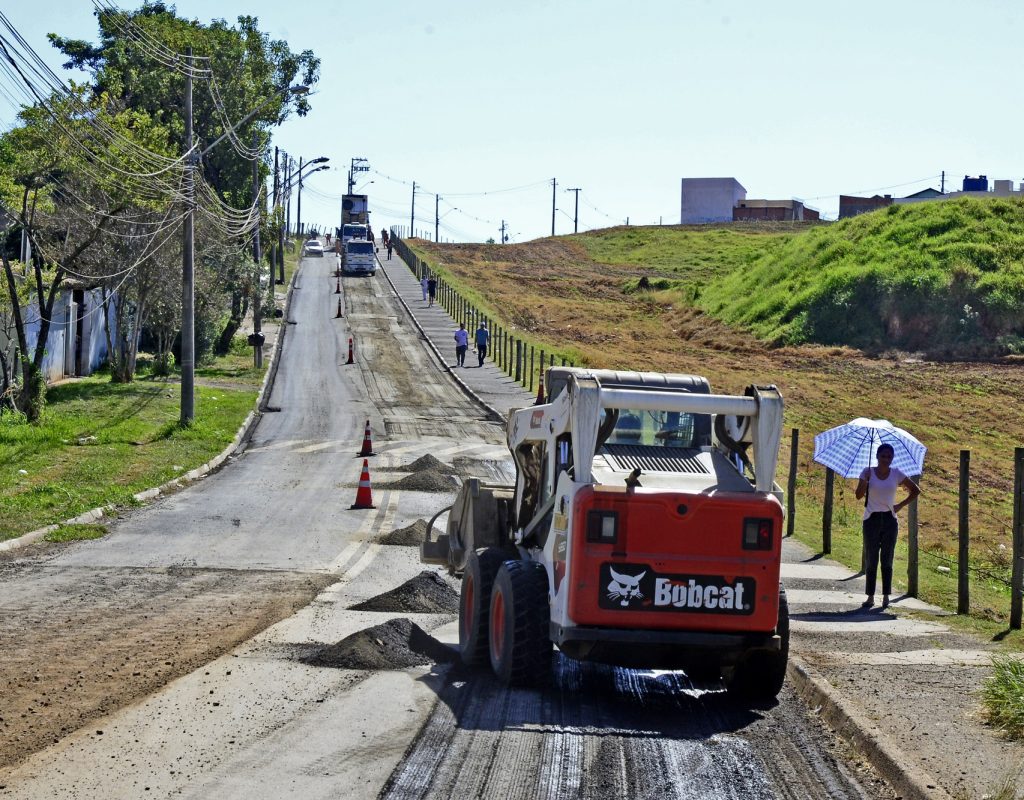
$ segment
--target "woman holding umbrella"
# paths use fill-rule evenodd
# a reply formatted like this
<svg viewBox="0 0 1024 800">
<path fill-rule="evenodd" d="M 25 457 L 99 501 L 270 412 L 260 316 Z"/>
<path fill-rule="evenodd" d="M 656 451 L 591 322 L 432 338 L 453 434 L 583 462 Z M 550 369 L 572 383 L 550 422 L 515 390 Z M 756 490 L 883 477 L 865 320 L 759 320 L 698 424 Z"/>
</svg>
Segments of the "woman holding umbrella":
<svg viewBox="0 0 1024 800">
<path fill-rule="evenodd" d="M 912 480 L 892 464 L 895 453 L 893 445 L 884 442 L 876 450 L 877 466 L 873 468 L 869 466 L 861 472 L 855 495 L 858 500 L 866 498 L 863 520 L 863 533 L 865 553 L 865 589 L 867 598 L 861 607 L 867 609 L 873 607 L 878 565 L 881 560 L 883 609 L 889 606 L 891 591 L 894 554 L 898 530 L 897 513 L 919 495 L 919 488 Z M 896 503 L 897 489 L 902 486 L 907 492 L 907 497 Z"/>
</svg>

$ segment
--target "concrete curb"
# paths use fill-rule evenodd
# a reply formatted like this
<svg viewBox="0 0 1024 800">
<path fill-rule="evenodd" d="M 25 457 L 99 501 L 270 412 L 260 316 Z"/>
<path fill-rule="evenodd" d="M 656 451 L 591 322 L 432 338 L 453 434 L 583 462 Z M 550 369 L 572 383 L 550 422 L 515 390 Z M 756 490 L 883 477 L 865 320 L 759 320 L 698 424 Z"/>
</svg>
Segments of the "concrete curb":
<svg viewBox="0 0 1024 800">
<path fill-rule="evenodd" d="M 276 377 L 280 353 L 288 324 L 287 320 L 292 298 L 294 282 L 299 270 L 297 269 L 293 274 L 287 290 L 285 312 L 281 319 L 281 328 L 271 355 L 271 363 L 264 377 L 256 405 L 257 410 L 249 412 L 232 441 L 224 450 L 202 465 L 160 486 L 142 491 L 133 495 L 134 499 L 142 504 L 151 501 L 162 495 L 176 491 L 216 470 L 233 454 L 239 451 L 250 436 L 260 418 Z M 0 543 L 0 553 L 14 550 L 36 543 L 58 528 L 59 524 L 52 524 Z M 92 509 L 60 524 L 67 525 L 93 523 L 117 509 L 113 504 Z"/>
<path fill-rule="evenodd" d="M 380 268 L 397 298 L 421 335 L 447 373 L 468 397 L 479 405 L 491 415 L 496 421 L 504 423 L 506 418 L 500 411 L 488 403 L 475 392 L 453 371 L 449 368 L 446 361 L 436 346 L 426 333 L 419 321 L 398 290 L 380 259 L 378 254 L 377 259 Z"/>
<path fill-rule="evenodd" d="M 902 797 L 908 800 L 952 800 L 951 796 L 940 787 L 932 777 L 912 764 L 912 760 L 906 755 L 859 709 L 839 692 L 822 676 L 796 656 L 790 654 L 787 675 L 800 699 L 846 740 L 865 755 L 874 768 L 883 776 Z"/>
</svg>

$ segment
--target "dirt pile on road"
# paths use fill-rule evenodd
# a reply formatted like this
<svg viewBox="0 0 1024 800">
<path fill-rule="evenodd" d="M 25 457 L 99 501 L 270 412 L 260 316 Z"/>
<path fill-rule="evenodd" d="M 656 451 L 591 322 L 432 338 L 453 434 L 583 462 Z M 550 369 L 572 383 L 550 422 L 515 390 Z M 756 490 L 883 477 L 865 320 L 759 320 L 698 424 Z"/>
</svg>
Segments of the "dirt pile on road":
<svg viewBox="0 0 1024 800">
<path fill-rule="evenodd" d="M 395 530 L 378 538 L 378 543 L 390 545 L 413 546 L 417 546 L 424 541 L 427 527 L 427 521 L 422 519 L 418 519 L 409 525 Z"/>
<path fill-rule="evenodd" d="M 458 611 L 459 603 L 458 595 L 439 573 L 429 570 L 425 570 L 396 588 L 353 606 L 351 610 L 389 612 L 436 613 L 454 613 Z"/>
<path fill-rule="evenodd" d="M 389 670 L 456 660 L 457 653 L 431 636 L 407 618 L 398 618 L 376 626 L 357 632 L 334 644 L 323 647 L 303 660 L 313 666 L 328 667 L 362 670 Z"/>
<path fill-rule="evenodd" d="M 414 491 L 439 492 L 452 492 L 457 488 L 457 484 L 453 477 L 457 472 L 455 468 L 442 462 L 432 455 L 427 454 L 406 465 L 382 468 L 388 471 L 396 471 L 409 472 L 409 475 L 392 482 L 380 484 L 380 488 L 399 489 Z"/>
</svg>

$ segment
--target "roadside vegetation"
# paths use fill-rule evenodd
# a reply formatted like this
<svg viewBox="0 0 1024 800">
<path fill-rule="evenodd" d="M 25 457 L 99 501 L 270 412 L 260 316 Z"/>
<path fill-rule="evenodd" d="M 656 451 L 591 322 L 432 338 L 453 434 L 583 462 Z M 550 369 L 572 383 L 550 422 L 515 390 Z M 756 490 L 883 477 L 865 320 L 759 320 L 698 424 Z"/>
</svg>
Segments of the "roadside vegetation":
<svg viewBox="0 0 1024 800">
<path fill-rule="evenodd" d="M 1003 655 L 995 657 L 993 674 L 984 682 L 982 696 L 986 711 L 988 722 L 1012 738 L 1019 739 L 1024 738 L 1024 660 Z"/>
<path fill-rule="evenodd" d="M 515 245 L 441 245 L 412 239 L 415 252 L 498 323 L 548 352 L 597 367 L 692 373 L 707 375 L 716 391 L 741 392 L 748 383 L 777 384 L 786 400 L 786 428 L 779 465 L 780 484 L 788 473 L 790 428 L 799 428 L 796 537 L 820 552 L 824 469 L 811 461 L 814 434 L 859 416 L 885 418 L 917 435 L 929 447 L 920 503 L 920 596 L 949 609 L 956 604 L 957 473 L 960 448 L 971 449 L 971 618 L 949 620 L 1015 648 L 1024 648 L 1024 637 L 1008 632 L 1013 447 L 1024 444 L 1024 372 L 1013 354 L 1021 320 L 1005 313 L 1024 282 L 1018 246 L 1024 254 L 1024 205 L 1014 201 L 973 200 L 922 204 L 877 212 L 832 225 L 805 223 L 719 226 L 621 227 Z M 860 564 L 860 506 L 853 497 L 854 482 L 836 481 L 832 555 L 855 569 Z M 972 361 L 932 360 L 886 339 L 900 312 L 905 334 L 929 330 L 935 356 L 966 352 L 993 357 L 993 340 L 1007 357 Z M 795 328 L 803 309 L 822 309 L 828 298 L 843 298 L 826 344 L 814 344 L 807 327 Z M 890 286 L 878 281 L 887 273 L 895 275 L 888 301 L 873 300 L 863 311 L 852 300 L 872 295 L 854 280 L 863 273 L 868 286 Z M 906 588 L 905 536 L 901 536 L 896 569 L 897 592 Z M 860 320 L 875 332 L 866 338 L 834 336 Z M 915 269 L 922 274 L 918 295 L 911 291 Z M 963 326 L 954 312 L 972 306 Z M 945 291 L 955 294 L 952 304 L 941 302 Z M 803 320 L 825 319 L 808 310 Z M 848 297 L 834 287 L 854 287 Z"/>
<path fill-rule="evenodd" d="M 166 483 L 203 464 L 226 448 L 253 407 L 264 371 L 252 367 L 252 350 L 239 335 L 226 356 L 209 361 L 196 369 L 196 421 L 186 429 L 177 425 L 181 388 L 174 378 L 152 374 L 148 360 L 143 361 L 138 378 L 131 383 L 112 382 L 108 373 L 58 384 L 48 389 L 46 409 L 35 425 L 28 422 L 24 415 L 8 412 L 0 414 L 0 527 L 0 541 L 77 516 L 93 508 L 110 505 L 125 507 L 136 504 L 134 494 Z"/>
</svg>

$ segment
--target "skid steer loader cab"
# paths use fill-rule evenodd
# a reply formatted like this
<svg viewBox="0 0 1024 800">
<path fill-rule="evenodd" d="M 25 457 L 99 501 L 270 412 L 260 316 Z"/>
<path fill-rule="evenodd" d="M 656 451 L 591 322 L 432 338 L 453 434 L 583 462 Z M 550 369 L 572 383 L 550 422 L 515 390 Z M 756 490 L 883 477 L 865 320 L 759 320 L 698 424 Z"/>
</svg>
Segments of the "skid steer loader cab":
<svg viewBox="0 0 1024 800">
<path fill-rule="evenodd" d="M 788 650 L 788 614 L 779 576 L 783 514 L 780 489 L 774 482 L 782 420 L 782 400 L 774 387 L 749 387 L 744 396 L 713 395 L 706 379 L 694 376 L 552 368 L 548 371 L 549 403 L 509 413 L 507 437 L 518 470 L 514 493 L 506 491 L 505 530 L 487 534 L 500 544 L 480 550 L 457 534 L 476 606 L 461 613 L 478 664 L 485 636 L 489 637 L 491 666 L 506 682 L 535 683 L 548 668 L 544 656 L 554 644 L 571 657 L 628 666 L 671 669 L 725 679 L 729 688 L 750 696 L 774 696 L 782 686 Z M 480 590 L 491 593 L 490 616 L 485 617 Z M 449 533 L 469 529 L 449 519 Z"/>
</svg>

